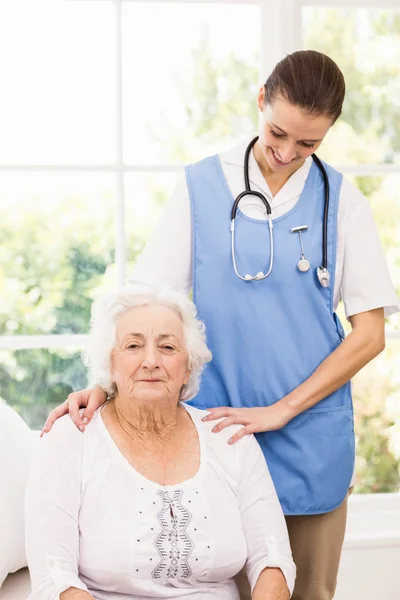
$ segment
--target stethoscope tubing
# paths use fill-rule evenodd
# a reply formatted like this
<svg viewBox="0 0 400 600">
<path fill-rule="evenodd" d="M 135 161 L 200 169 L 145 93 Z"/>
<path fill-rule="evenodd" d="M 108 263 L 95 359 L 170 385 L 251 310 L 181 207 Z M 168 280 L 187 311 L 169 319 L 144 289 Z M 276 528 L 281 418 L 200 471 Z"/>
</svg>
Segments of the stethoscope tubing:
<svg viewBox="0 0 400 600">
<path fill-rule="evenodd" d="M 273 235 L 273 224 L 271 216 L 272 211 L 270 204 L 264 194 L 255 190 L 251 190 L 249 175 L 249 159 L 251 150 L 259 138 L 257 135 L 248 145 L 245 152 L 244 163 L 244 170 L 245 190 L 238 195 L 234 202 L 231 212 L 231 243 L 232 257 L 235 273 L 240 279 L 245 281 L 262 280 L 267 278 L 272 271 L 274 246 Z M 244 277 L 240 275 L 237 268 L 235 252 L 235 222 L 240 201 L 247 195 L 256 196 L 261 200 L 266 210 L 267 218 L 269 225 L 270 249 L 270 262 L 268 270 L 266 274 L 261 272 L 254 276 L 247 275 Z M 322 264 L 317 270 L 318 277 L 322 286 L 327 288 L 330 278 L 328 268 L 327 246 L 330 193 L 328 177 L 324 166 L 319 158 L 314 153 L 311 155 L 322 176 L 324 185 L 324 206 L 322 230 Z"/>
<path fill-rule="evenodd" d="M 322 259 L 322 268 L 326 270 L 328 269 L 327 247 L 328 227 L 329 204 L 330 200 L 330 191 L 328 178 L 325 167 L 317 156 L 313 152 L 312 157 L 314 161 L 317 165 L 323 178 L 324 186 L 324 203 L 323 226 L 323 230 L 322 234 L 323 238 L 322 245 L 322 250 L 323 254 Z"/>
<path fill-rule="evenodd" d="M 274 253 L 274 242 L 272 230 L 273 228 L 273 223 L 271 218 L 268 219 L 269 227 L 270 253 L 270 261 L 268 270 L 265 275 L 263 272 L 259 272 L 256 276 L 244 276 L 240 275 L 237 268 L 235 250 L 235 219 L 231 219 L 231 250 L 234 269 L 235 273 L 239 279 L 244 281 L 255 280 L 262 280 L 267 278 L 270 274 L 272 270 L 273 265 Z"/>
</svg>

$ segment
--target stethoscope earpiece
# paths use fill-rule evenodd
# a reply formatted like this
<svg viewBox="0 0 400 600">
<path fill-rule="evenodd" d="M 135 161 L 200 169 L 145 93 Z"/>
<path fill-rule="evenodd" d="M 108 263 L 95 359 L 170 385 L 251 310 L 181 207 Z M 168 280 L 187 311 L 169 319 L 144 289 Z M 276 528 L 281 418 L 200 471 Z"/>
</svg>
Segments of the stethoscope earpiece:
<svg viewBox="0 0 400 600">
<path fill-rule="evenodd" d="M 266 275 L 261 271 L 254 276 L 249 275 L 251 274 L 246 274 L 244 278 L 246 281 L 250 281 L 257 280 L 265 279 L 267 275 Z"/>
</svg>

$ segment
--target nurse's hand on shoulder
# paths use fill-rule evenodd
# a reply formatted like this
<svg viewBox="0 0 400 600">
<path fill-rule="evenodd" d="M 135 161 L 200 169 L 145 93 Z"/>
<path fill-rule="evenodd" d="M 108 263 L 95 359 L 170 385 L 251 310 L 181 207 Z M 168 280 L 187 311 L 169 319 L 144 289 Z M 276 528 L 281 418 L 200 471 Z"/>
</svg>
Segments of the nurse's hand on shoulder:
<svg viewBox="0 0 400 600">
<path fill-rule="evenodd" d="M 287 405 L 281 402 L 278 402 L 268 407 L 246 408 L 241 408 L 221 407 L 208 409 L 211 413 L 202 419 L 204 421 L 210 421 L 225 418 L 216 425 L 212 431 L 216 434 L 226 427 L 233 424 L 240 424 L 244 425 L 227 443 L 233 444 L 246 435 L 256 433 L 277 430 L 285 426 L 293 416 L 290 411 Z"/>
<path fill-rule="evenodd" d="M 86 389 L 69 394 L 66 401 L 51 411 L 41 431 L 40 438 L 44 433 L 48 433 L 57 419 L 69 413 L 72 420 L 78 429 L 82 432 L 93 416 L 94 412 L 106 401 L 107 397 L 106 393 L 100 388 L 96 386 L 95 387 Z M 84 411 L 81 416 L 79 409 L 85 407 Z"/>
</svg>

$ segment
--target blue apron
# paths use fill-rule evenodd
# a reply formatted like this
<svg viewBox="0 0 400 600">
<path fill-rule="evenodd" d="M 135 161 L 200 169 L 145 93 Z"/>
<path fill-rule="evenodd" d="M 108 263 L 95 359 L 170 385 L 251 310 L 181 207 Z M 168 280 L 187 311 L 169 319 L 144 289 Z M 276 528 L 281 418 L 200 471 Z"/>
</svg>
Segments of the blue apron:
<svg viewBox="0 0 400 600">
<path fill-rule="evenodd" d="M 245 282 L 237 277 L 232 266 L 230 227 L 230 214 L 234 200 L 226 182 L 218 156 L 213 156 L 185 168 L 192 213 L 193 298 L 200 318 L 207 326 L 207 342 L 214 357 L 204 371 L 199 393 L 191 403 L 200 408 L 223 406 L 242 407 L 266 407 L 278 401 L 302 383 L 343 342 L 343 329 L 333 309 L 338 200 L 343 176 L 325 164 L 330 184 L 330 200 L 328 224 L 328 266 L 331 276 L 330 288 L 323 288 L 316 277 L 316 267 L 321 264 L 324 193 L 322 176 L 313 162 L 300 198 L 290 211 L 273 221 L 274 245 L 274 263 L 271 275 L 263 281 Z M 313 407 L 293 419 L 281 430 L 255 434 L 265 456 L 285 514 L 300 515 L 330 512 L 340 505 L 348 492 L 354 465 L 354 436 L 351 386 L 349 382 Z M 267 222 L 248 217 L 239 210 L 235 226 L 235 241 L 238 270 L 240 274 L 265 272 L 269 263 L 269 234 Z M 302 234 L 305 255 L 312 265 L 308 272 L 300 272 L 296 267 L 301 254 L 298 234 L 291 233 L 291 228 L 308 224 L 308 230 Z"/>
</svg>

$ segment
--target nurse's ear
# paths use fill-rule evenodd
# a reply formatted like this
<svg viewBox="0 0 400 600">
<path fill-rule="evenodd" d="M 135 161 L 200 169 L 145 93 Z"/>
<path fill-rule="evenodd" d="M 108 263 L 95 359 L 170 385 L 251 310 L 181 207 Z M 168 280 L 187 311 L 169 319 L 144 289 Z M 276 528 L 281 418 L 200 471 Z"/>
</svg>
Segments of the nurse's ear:
<svg viewBox="0 0 400 600">
<path fill-rule="evenodd" d="M 265 104 L 265 85 L 262 85 L 259 90 L 257 101 L 257 105 L 260 112 L 262 112 L 264 108 Z"/>
</svg>

